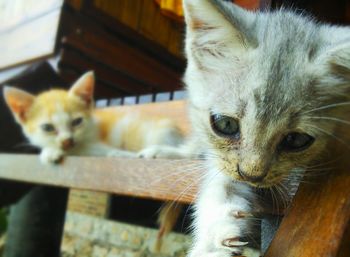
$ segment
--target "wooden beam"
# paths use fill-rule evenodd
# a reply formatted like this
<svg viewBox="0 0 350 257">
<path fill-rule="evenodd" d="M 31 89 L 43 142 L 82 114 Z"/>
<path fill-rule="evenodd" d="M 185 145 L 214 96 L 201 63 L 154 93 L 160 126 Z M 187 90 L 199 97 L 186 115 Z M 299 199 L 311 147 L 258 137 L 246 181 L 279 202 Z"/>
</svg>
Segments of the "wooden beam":
<svg viewBox="0 0 350 257">
<path fill-rule="evenodd" d="M 313 180 L 312 183 L 306 183 L 301 185 L 293 201 L 289 210 L 283 220 L 269 248 L 265 257 L 307 257 L 311 256 L 324 257 L 336 257 L 341 247 L 342 238 L 346 240 L 346 228 L 349 224 L 350 212 L 350 180 L 348 164 L 342 164 L 339 169 L 334 169 L 328 174 L 324 176 L 319 175 L 318 180 Z M 347 245 L 347 256 L 349 256 L 350 250 L 349 245 Z"/>
<path fill-rule="evenodd" d="M 162 62 L 166 65 L 181 73 L 183 72 L 185 65 L 185 60 L 174 55 L 170 53 L 167 49 L 160 45 L 148 39 L 132 29 L 112 17 L 107 15 L 96 7 L 92 0 L 84 0 L 85 3 L 82 9 L 82 13 L 102 25 L 106 26 L 117 35 L 122 38 L 131 45 L 135 46 L 141 49 L 147 54 L 156 59 Z"/>
<path fill-rule="evenodd" d="M 105 192 L 123 195 L 131 195 L 135 197 L 143 197 L 169 201 L 174 200 L 186 203 L 190 203 L 194 200 L 197 190 L 198 179 L 200 174 L 205 171 L 193 167 L 200 167 L 200 161 L 180 160 L 164 160 L 158 159 L 152 160 L 96 157 L 67 157 L 62 165 L 42 165 L 39 161 L 38 155 L 0 154 L 0 177 L 1 179 L 62 187 Z"/>
</svg>

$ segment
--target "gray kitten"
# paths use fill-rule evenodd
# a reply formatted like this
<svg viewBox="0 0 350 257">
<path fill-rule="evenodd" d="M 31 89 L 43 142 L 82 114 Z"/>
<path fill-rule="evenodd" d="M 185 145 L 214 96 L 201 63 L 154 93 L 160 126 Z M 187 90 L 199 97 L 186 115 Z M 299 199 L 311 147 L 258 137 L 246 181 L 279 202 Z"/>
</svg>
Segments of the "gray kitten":
<svg viewBox="0 0 350 257">
<path fill-rule="evenodd" d="M 193 257 L 229 257 L 233 253 L 240 253 L 245 242 L 239 240 L 252 230 L 251 220 L 240 217 L 239 212 L 252 212 L 257 206 L 256 202 L 257 198 L 251 186 L 266 188 L 281 184 L 292 174 L 306 169 L 328 149 L 329 144 L 335 140 L 344 141 L 338 134 L 339 125 L 350 124 L 345 118 L 349 112 L 350 66 L 350 28 L 318 24 L 311 19 L 286 10 L 280 10 L 272 12 L 251 12 L 244 10 L 233 4 L 217 0 L 184 0 L 185 14 L 187 27 L 186 42 L 186 50 L 188 65 L 184 79 L 189 95 L 189 110 L 193 132 L 188 144 L 181 149 L 159 148 L 146 149 L 148 156 L 163 157 L 194 157 L 201 151 L 206 156 L 207 174 L 203 182 L 196 204 L 194 227 L 194 244 L 188 256 Z"/>
</svg>

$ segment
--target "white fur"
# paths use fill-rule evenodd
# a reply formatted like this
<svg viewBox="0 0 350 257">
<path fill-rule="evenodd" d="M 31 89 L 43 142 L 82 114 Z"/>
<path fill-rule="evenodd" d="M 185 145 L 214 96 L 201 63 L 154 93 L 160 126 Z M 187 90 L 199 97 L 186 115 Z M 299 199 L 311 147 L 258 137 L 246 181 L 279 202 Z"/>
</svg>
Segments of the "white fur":
<svg viewBox="0 0 350 257">
<path fill-rule="evenodd" d="M 239 211 L 247 212 L 251 211 L 250 203 L 247 200 L 247 196 L 251 198 L 252 194 L 250 188 L 246 185 L 233 182 L 231 178 L 214 169 L 210 169 L 203 184 L 202 184 L 199 196 L 196 203 L 194 230 L 195 234 L 194 243 L 189 255 L 191 257 L 196 257 L 217 254 L 223 257 L 227 257 L 231 256 L 232 252 L 240 253 L 241 249 L 240 242 L 236 242 L 238 246 L 226 247 L 221 244 L 225 239 L 232 238 L 238 238 L 244 235 L 249 228 L 247 222 L 243 219 L 236 219 L 233 214 Z"/>
</svg>

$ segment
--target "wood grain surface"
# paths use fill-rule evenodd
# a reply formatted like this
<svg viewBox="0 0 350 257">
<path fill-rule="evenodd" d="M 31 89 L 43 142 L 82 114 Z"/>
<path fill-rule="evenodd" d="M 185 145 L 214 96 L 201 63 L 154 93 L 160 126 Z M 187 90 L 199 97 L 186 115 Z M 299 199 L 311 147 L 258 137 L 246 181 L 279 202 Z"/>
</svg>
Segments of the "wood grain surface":
<svg viewBox="0 0 350 257">
<path fill-rule="evenodd" d="M 347 246 L 341 245 L 343 239 L 349 241 L 346 229 L 349 223 L 350 213 L 350 188 L 349 163 L 344 163 L 339 165 L 340 168 L 334 169 L 326 175 L 320 176 L 311 183 L 306 183 L 301 185 L 273 240 L 267 252 L 266 257 L 326 257 L 345 256 L 350 256 L 350 243 Z"/>
<path fill-rule="evenodd" d="M 39 162 L 39 158 L 35 155 L 5 154 L 0 154 L 0 177 L 1 179 L 64 187 L 89 190 L 141 197 L 153 198 L 161 200 L 176 200 L 182 202 L 189 203 L 193 201 L 197 190 L 198 178 L 203 171 L 197 168 L 200 163 L 199 161 L 171 160 L 155 160 L 96 157 L 67 157 L 62 165 L 44 165 Z"/>
</svg>

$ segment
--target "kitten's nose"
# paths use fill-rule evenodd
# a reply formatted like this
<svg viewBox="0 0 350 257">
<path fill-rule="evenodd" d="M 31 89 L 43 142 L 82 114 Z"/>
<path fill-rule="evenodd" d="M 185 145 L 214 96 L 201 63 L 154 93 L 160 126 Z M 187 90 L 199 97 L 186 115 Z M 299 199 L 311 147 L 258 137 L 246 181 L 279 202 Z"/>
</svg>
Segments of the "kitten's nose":
<svg viewBox="0 0 350 257">
<path fill-rule="evenodd" d="M 248 175 L 241 169 L 239 165 L 237 165 L 237 171 L 241 178 L 247 181 L 255 183 L 256 182 L 262 182 L 264 178 L 265 178 L 267 174 L 266 172 L 261 175 L 257 176 Z"/>
<path fill-rule="evenodd" d="M 67 150 L 73 147 L 74 146 L 74 142 L 73 138 L 68 138 L 66 139 L 61 142 L 61 146 L 63 150 Z"/>
</svg>

